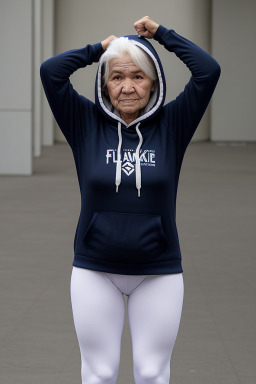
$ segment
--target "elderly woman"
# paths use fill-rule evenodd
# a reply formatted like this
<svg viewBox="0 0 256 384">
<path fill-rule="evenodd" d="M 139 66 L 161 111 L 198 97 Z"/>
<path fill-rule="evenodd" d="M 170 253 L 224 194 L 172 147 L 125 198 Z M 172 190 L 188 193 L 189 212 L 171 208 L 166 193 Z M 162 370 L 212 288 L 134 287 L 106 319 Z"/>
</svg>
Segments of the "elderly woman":
<svg viewBox="0 0 256 384">
<path fill-rule="evenodd" d="M 45 61 L 40 70 L 43 87 L 53 114 L 73 153 L 81 194 L 81 211 L 76 230 L 74 242 L 74 256 L 70 290 L 74 322 L 81 354 L 81 375 L 83 384 L 99 383 L 116 383 L 119 369 L 122 334 L 125 316 L 125 295 L 129 298 L 127 303 L 133 350 L 134 378 L 136 384 L 170 383 L 170 361 L 177 335 L 181 316 L 184 290 L 182 260 L 176 224 L 176 198 L 179 176 L 185 151 L 208 105 L 220 76 L 220 66 L 214 58 L 198 46 L 174 31 L 156 23 L 150 17 L 146 16 L 133 24 L 138 34 L 119 37 L 111 36 L 99 43 L 61 53 Z M 184 90 L 175 99 L 165 104 L 166 86 L 163 68 L 157 53 L 149 41 L 153 38 L 178 57 L 189 69 L 192 75 Z M 95 104 L 74 90 L 69 79 L 70 75 L 79 68 L 85 67 L 99 61 L 95 86 Z"/>
</svg>

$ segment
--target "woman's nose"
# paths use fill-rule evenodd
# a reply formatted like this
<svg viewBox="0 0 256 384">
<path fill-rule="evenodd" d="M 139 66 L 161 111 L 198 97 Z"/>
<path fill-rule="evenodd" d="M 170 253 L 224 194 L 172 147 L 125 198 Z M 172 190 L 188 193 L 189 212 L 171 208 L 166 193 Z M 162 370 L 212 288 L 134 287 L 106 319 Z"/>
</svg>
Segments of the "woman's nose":
<svg viewBox="0 0 256 384">
<path fill-rule="evenodd" d="M 134 88 L 133 83 L 131 79 L 125 79 L 123 83 L 122 92 L 127 93 L 129 93 L 134 92 Z"/>
</svg>

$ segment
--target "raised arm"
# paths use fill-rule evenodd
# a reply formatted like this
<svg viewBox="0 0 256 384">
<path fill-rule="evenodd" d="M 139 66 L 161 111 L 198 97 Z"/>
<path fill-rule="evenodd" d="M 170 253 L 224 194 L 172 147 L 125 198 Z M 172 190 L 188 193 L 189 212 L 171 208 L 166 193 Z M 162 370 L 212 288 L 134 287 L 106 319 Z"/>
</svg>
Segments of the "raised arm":
<svg viewBox="0 0 256 384">
<path fill-rule="evenodd" d="M 168 110 L 169 115 L 172 122 L 171 126 L 173 131 L 171 133 L 175 140 L 179 151 L 181 161 L 188 145 L 191 140 L 198 125 L 209 103 L 220 76 L 221 70 L 220 66 L 216 60 L 209 54 L 201 48 L 189 40 L 181 36 L 172 29 L 168 29 L 160 24 L 153 38 L 164 46 L 169 51 L 175 53 L 178 58 L 184 62 L 191 72 L 192 76 L 182 92 L 172 101 L 165 105 Z"/>
<path fill-rule="evenodd" d="M 75 148 L 78 142 L 82 141 L 91 128 L 87 123 L 91 120 L 90 116 L 96 113 L 96 109 L 94 103 L 82 95 L 79 95 L 72 85 L 69 78 L 72 73 L 78 69 L 86 66 L 98 61 L 103 51 L 103 47 L 101 43 L 97 43 L 93 45 L 89 44 L 83 48 L 66 51 L 46 60 L 41 64 L 40 71 L 40 75 L 43 87 L 49 104 L 53 114 L 59 126 L 71 148 Z"/>
</svg>

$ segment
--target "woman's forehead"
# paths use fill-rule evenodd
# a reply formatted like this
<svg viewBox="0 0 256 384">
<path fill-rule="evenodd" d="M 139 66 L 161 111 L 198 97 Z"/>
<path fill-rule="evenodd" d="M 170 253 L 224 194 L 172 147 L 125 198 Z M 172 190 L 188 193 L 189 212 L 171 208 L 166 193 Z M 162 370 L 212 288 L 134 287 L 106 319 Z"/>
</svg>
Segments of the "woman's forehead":
<svg viewBox="0 0 256 384">
<path fill-rule="evenodd" d="M 110 71 L 112 71 L 116 69 L 126 69 L 141 70 L 135 64 L 130 55 L 126 54 L 121 57 L 114 58 L 110 60 L 109 67 L 110 65 Z"/>
</svg>

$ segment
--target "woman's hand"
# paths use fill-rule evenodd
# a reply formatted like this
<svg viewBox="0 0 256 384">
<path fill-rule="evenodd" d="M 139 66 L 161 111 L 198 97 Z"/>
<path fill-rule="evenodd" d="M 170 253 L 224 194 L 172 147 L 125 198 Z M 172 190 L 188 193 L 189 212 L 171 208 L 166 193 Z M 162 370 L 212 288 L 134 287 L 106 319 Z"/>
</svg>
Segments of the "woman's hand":
<svg viewBox="0 0 256 384">
<path fill-rule="evenodd" d="M 147 38 L 153 38 L 153 37 L 159 26 L 159 24 L 158 24 L 152 20 L 149 16 L 146 16 L 134 23 L 134 26 L 138 34 Z"/>
<path fill-rule="evenodd" d="M 106 39 L 101 42 L 101 44 L 104 50 L 106 50 L 109 44 L 112 40 L 116 39 L 116 36 L 112 35 L 110 36 Z"/>
</svg>

